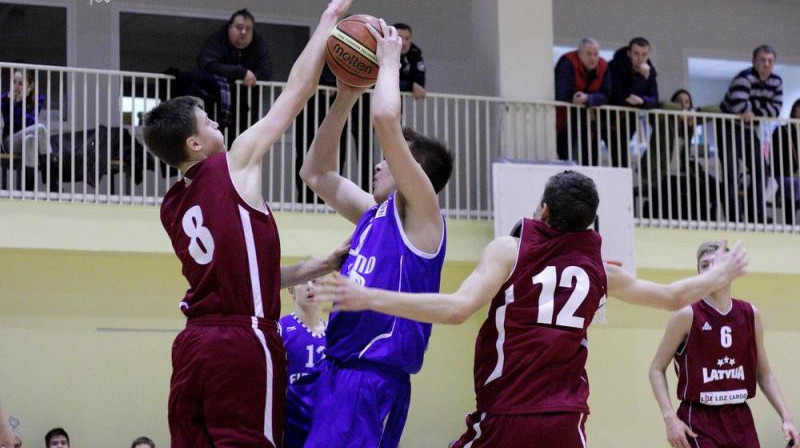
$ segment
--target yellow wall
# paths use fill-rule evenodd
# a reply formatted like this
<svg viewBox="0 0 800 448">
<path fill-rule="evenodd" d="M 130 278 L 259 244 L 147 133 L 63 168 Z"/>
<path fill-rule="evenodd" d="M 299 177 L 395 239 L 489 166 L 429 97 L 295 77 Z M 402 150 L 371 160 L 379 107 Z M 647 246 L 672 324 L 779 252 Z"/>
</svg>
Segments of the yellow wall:
<svg viewBox="0 0 800 448">
<path fill-rule="evenodd" d="M 156 208 L 90 206 L 69 204 L 29 204 L 0 201 L 0 394 L 5 408 L 22 421 L 21 429 L 26 446 L 37 446 L 48 428 L 63 424 L 78 448 L 122 446 L 137 435 L 148 434 L 162 447 L 167 446 L 166 403 L 170 371 L 169 354 L 172 341 L 184 322 L 175 306 L 186 285 L 158 225 Z M 667 446 L 660 416 L 649 389 L 646 372 L 668 314 L 611 301 L 608 324 L 591 328 L 589 372 L 592 385 L 592 413 L 588 426 L 590 442 L 593 447 Z M 761 309 L 767 331 L 766 342 L 771 361 L 794 415 L 800 417 L 800 362 L 795 355 L 800 344 L 800 314 L 795 300 L 800 290 L 797 236 L 729 235 L 730 239 L 745 238 L 753 260 L 752 273 L 735 284 L 734 293 L 755 303 Z M 474 338 L 486 312 L 482 310 L 461 326 L 436 326 L 423 371 L 414 378 L 412 405 L 403 447 L 442 446 L 464 430 L 463 417 L 473 406 L 471 374 Z M 638 229 L 636 240 L 640 276 L 664 282 L 690 274 L 694 246 L 709 235 L 699 232 Z M 287 264 L 334 247 L 350 227 L 334 215 L 277 214 Z M 471 270 L 480 248 L 492 237 L 490 223 L 450 221 L 449 257 L 443 277 L 443 291 L 452 291 Z M 761 393 L 752 403 L 763 446 L 780 446 L 779 423 Z M 284 299 L 284 309 L 288 311 L 291 303 Z"/>
</svg>

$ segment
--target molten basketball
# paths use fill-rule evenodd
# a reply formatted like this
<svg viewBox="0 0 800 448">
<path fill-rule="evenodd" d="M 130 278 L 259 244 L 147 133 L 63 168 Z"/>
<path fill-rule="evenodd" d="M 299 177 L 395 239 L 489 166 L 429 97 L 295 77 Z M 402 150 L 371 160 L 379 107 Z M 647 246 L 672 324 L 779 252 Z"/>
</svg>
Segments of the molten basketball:
<svg viewBox="0 0 800 448">
<path fill-rule="evenodd" d="M 327 41 L 326 60 L 329 67 L 340 81 L 355 87 L 366 87 L 371 86 L 376 82 L 379 68 L 377 63 L 376 50 L 377 42 L 367 28 L 367 24 L 371 24 L 374 28 L 380 32 L 380 25 L 378 19 L 369 15 L 353 15 L 340 21 L 332 31 Z"/>
</svg>

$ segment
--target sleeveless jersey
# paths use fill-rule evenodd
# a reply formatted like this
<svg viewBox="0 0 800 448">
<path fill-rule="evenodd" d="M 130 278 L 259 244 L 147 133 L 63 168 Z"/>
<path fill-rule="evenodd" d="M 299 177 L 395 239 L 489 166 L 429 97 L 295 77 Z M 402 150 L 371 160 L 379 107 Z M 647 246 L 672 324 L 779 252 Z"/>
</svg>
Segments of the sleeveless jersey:
<svg viewBox="0 0 800 448">
<path fill-rule="evenodd" d="M 280 322 L 282 335 L 288 358 L 288 385 L 286 393 L 286 415 L 288 426 L 307 428 L 312 417 L 316 384 L 316 380 L 320 374 L 319 366 L 325 357 L 325 334 L 313 334 L 294 313 L 281 317 Z"/>
<path fill-rule="evenodd" d="M 677 397 L 681 400 L 701 403 L 707 405 L 719 405 L 740 403 L 755 396 L 757 379 L 757 355 L 754 312 L 749 302 L 733 299 L 731 308 L 725 315 L 703 300 L 692 305 L 693 320 L 686 340 L 675 355 L 674 364 L 678 378 Z"/>
<path fill-rule="evenodd" d="M 277 321 L 280 311 L 280 246 L 277 228 L 273 217 L 265 203 L 266 212 L 254 209 L 237 193 L 230 176 L 226 153 L 220 153 L 207 158 L 191 167 L 185 174 L 167 193 L 161 206 L 161 220 L 182 265 L 182 272 L 190 286 L 180 306 L 183 312 L 189 318 L 210 315 L 246 315 Z"/>
<path fill-rule="evenodd" d="M 597 310 L 605 301 L 607 279 L 601 256 L 601 236 L 593 230 L 560 234 L 539 220 L 523 219 L 516 264 L 509 278 L 491 302 L 488 316 L 478 334 L 475 351 L 474 379 L 478 412 L 498 414 L 524 414 L 554 412 L 588 412 L 589 387 L 585 367 L 588 351 L 587 330 Z"/>
<path fill-rule="evenodd" d="M 413 246 L 404 233 L 396 206 L 396 194 L 392 194 L 384 203 L 372 207 L 362 217 L 353 234 L 350 252 L 340 273 L 365 286 L 401 292 L 438 292 L 446 245 L 446 228 L 436 254 L 424 253 Z M 370 311 L 355 312 L 336 312 L 331 314 L 327 334 L 327 357 L 342 363 L 357 360 L 372 362 L 408 373 L 416 373 L 421 369 L 423 358 L 431 332 L 432 325 Z"/>
</svg>

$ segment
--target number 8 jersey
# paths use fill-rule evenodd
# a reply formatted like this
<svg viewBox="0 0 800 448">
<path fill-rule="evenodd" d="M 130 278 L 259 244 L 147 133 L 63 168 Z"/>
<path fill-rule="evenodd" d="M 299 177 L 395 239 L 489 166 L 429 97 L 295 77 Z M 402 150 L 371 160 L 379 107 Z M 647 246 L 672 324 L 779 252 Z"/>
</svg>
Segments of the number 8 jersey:
<svg viewBox="0 0 800 448">
<path fill-rule="evenodd" d="M 277 227 L 268 207 L 264 203 L 264 211 L 254 209 L 237 193 L 230 176 L 226 153 L 220 153 L 203 160 L 190 168 L 181 179 L 167 192 L 161 207 L 161 221 L 171 240 L 175 252 L 182 264 L 182 272 L 190 286 L 181 304 L 182 311 L 189 318 L 209 315 L 234 315 L 255 316 L 277 322 L 280 312 L 280 247 Z"/>
<path fill-rule="evenodd" d="M 588 352 L 587 329 L 597 310 L 605 300 L 607 280 L 601 256 L 601 236 L 593 230 L 560 233 L 538 220 L 523 219 L 516 264 L 511 274 L 491 303 L 488 316 L 477 337 L 474 372 L 478 411 L 496 414 L 511 414 L 557 412 L 588 412 L 589 387 L 585 367 Z"/>
</svg>

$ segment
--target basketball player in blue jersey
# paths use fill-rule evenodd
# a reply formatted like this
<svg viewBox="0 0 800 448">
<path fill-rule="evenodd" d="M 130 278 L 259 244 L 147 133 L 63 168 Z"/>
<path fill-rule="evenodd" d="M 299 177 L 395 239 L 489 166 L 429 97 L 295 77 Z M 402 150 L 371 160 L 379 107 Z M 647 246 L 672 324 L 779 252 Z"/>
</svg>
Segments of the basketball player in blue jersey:
<svg viewBox="0 0 800 448">
<path fill-rule="evenodd" d="M 288 384 L 286 396 L 286 421 L 284 431 L 284 448 L 303 448 L 310 428 L 311 416 L 314 406 L 314 398 L 316 390 L 316 381 L 319 376 L 319 366 L 325 356 L 325 333 L 326 325 L 320 303 L 313 301 L 316 281 L 312 280 L 304 284 L 290 287 L 289 292 L 294 300 L 294 311 L 280 319 L 283 339 L 288 359 Z"/>
<path fill-rule="evenodd" d="M 349 254 L 340 272 L 360 284 L 381 289 L 412 292 L 438 292 L 445 251 L 446 229 L 437 194 L 446 184 L 452 172 L 452 155 L 441 143 L 401 127 L 401 104 L 399 74 L 402 41 L 395 28 L 380 20 L 381 33 L 370 28 L 377 41 L 377 57 L 380 68 L 371 108 L 372 122 L 385 159 L 375 166 L 372 195 L 338 173 L 338 141 L 351 110 L 363 91 L 340 83 L 335 101 L 328 112 L 306 157 L 300 172 L 303 181 L 330 206 L 356 225 Z M 410 397 L 410 375 L 420 370 L 432 325 L 372 312 L 332 313 L 327 331 L 327 361 L 318 381 L 317 400 L 306 448 L 330 447 L 345 448 L 393 448 L 398 445 L 406 419 Z"/>
</svg>

